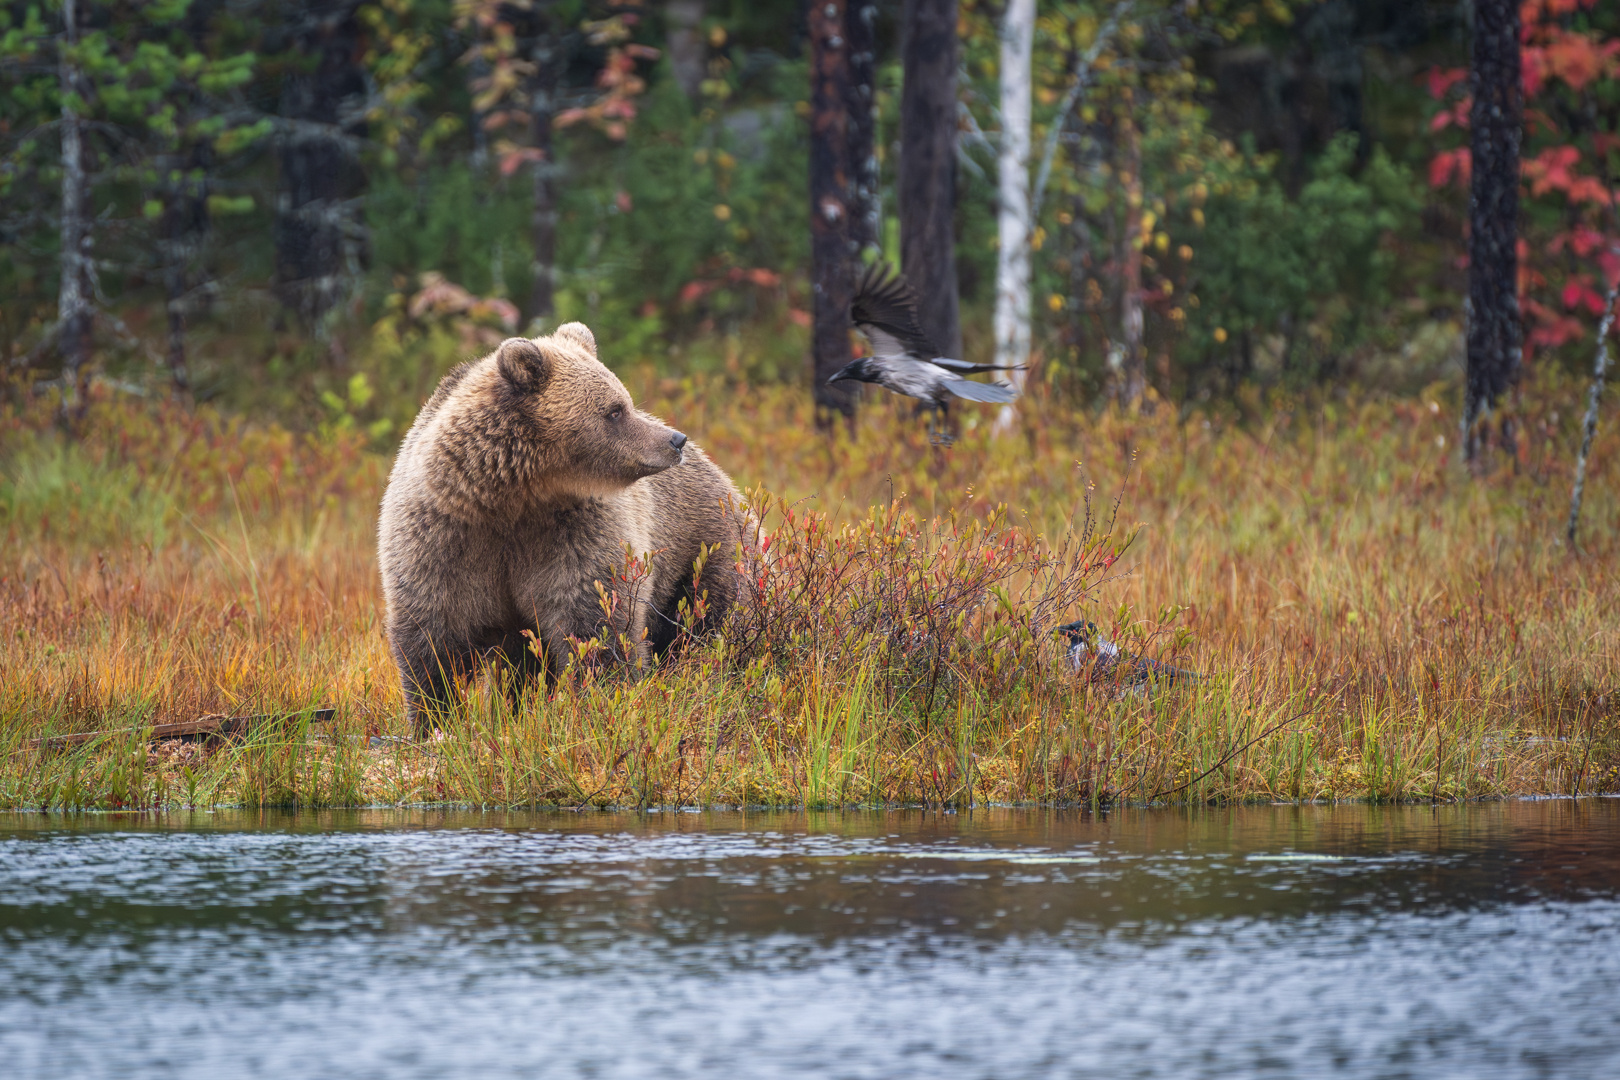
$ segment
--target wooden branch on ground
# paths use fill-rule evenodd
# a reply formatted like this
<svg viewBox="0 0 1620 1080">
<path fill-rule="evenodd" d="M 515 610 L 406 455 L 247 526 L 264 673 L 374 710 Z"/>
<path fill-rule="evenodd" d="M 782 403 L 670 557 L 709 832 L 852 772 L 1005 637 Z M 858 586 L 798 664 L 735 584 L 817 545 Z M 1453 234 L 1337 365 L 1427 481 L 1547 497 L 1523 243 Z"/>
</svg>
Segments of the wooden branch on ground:
<svg viewBox="0 0 1620 1080">
<path fill-rule="evenodd" d="M 24 744 L 31 749 L 64 749 L 115 736 L 128 736 L 144 730 L 150 742 L 171 739 L 205 736 L 230 736 L 245 735 L 254 727 L 290 720 L 303 714 L 294 712 L 233 716 L 213 714 L 182 722 L 101 731 L 83 732 L 31 740 Z M 311 723 L 328 722 L 334 717 L 335 709 L 321 708 L 310 712 Z"/>
</svg>

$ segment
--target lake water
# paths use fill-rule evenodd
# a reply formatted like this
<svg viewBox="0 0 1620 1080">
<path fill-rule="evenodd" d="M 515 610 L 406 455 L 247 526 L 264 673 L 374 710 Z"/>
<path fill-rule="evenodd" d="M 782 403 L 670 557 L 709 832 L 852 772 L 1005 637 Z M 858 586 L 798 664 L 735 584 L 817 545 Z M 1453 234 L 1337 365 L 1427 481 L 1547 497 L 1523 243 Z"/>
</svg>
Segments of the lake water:
<svg viewBox="0 0 1620 1080">
<path fill-rule="evenodd" d="M 1620 800 L 1588 799 L 1441 807 L 1272 807 L 1202 810 L 759 813 L 485 814 L 439 811 L 46 816 L 0 815 L 0 1074 L 10 1078 L 189 1077 L 933 1078 L 1110 1077 L 1620 1077 Z"/>
</svg>

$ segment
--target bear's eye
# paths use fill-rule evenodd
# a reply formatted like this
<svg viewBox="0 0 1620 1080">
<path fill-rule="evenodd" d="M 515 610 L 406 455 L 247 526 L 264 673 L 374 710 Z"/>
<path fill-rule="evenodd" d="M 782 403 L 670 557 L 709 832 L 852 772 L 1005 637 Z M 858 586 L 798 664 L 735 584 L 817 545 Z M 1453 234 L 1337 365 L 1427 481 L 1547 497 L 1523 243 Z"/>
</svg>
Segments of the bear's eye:
<svg viewBox="0 0 1620 1080">
<path fill-rule="evenodd" d="M 616 422 L 622 419 L 624 411 L 621 406 L 616 406 L 607 413 L 607 418 L 609 421 Z"/>
</svg>

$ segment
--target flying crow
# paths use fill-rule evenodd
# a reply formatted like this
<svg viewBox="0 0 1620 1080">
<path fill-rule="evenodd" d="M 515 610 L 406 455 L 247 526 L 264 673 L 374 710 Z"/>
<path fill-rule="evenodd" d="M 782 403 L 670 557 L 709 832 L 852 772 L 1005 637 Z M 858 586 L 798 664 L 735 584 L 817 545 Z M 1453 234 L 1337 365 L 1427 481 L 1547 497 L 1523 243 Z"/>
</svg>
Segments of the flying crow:
<svg viewBox="0 0 1620 1080">
<path fill-rule="evenodd" d="M 847 380 L 875 383 L 895 393 L 917 399 L 931 414 L 930 431 L 937 442 L 949 439 L 934 432 L 933 416 L 943 412 L 952 397 L 987 403 L 1007 403 L 1017 398 L 1017 391 L 1005 382 L 983 383 L 972 381 L 965 376 L 1016 368 L 972 363 L 944 357 L 919 324 L 915 294 L 904 278 L 880 262 L 868 268 L 859 283 L 851 307 L 851 321 L 870 341 L 873 355 L 854 360 L 831 376 L 829 383 Z"/>
<path fill-rule="evenodd" d="M 1113 682 L 1122 688 L 1137 689 L 1151 683 L 1172 683 L 1198 680 L 1198 674 L 1163 662 L 1143 657 L 1130 657 L 1115 643 L 1102 636 L 1094 622 L 1082 619 L 1058 626 L 1055 631 L 1063 634 L 1069 642 L 1068 659 L 1073 670 L 1095 682 Z"/>
</svg>

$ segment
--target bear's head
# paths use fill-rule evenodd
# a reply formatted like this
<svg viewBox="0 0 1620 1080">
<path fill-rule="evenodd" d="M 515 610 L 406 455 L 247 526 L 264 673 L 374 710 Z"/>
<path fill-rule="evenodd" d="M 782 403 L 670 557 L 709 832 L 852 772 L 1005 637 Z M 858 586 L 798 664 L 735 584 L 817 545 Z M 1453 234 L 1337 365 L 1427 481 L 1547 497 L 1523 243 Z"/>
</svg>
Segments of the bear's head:
<svg viewBox="0 0 1620 1080">
<path fill-rule="evenodd" d="M 561 325 L 551 336 L 534 339 L 511 338 L 501 343 L 495 359 L 506 407 L 520 411 L 539 436 L 544 461 L 538 463 L 545 487 L 581 495 L 609 493 L 682 463 L 686 436 L 636 408 L 622 382 L 598 359 L 594 335 L 585 325 L 575 322 Z"/>
</svg>

